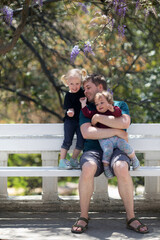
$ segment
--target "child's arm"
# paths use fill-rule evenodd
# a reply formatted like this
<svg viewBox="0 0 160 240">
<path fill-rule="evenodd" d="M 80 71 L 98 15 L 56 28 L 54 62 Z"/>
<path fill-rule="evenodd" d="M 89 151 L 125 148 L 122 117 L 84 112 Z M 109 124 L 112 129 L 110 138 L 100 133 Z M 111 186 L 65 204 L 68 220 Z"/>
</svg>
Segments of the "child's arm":
<svg viewBox="0 0 160 240">
<path fill-rule="evenodd" d="M 68 91 L 65 96 L 64 103 L 64 108 L 66 112 L 67 116 L 72 117 L 73 117 L 75 113 L 74 110 L 73 105 L 71 99 L 71 97 Z"/>
<path fill-rule="evenodd" d="M 122 113 L 121 109 L 117 106 L 113 106 L 112 104 L 108 104 L 108 111 L 109 111 L 113 114 L 110 114 L 116 117 L 120 117 L 122 114 Z M 108 113 L 108 115 L 109 115 L 109 114 Z"/>
<path fill-rule="evenodd" d="M 68 109 L 67 114 L 69 117 L 73 117 L 74 115 L 74 110 L 75 109 L 72 108 Z"/>
<path fill-rule="evenodd" d="M 81 110 L 84 116 L 90 119 L 92 118 L 95 113 L 97 113 L 97 111 L 93 111 L 89 110 L 86 104 L 87 100 L 87 98 L 85 97 L 81 98 L 80 97 L 81 106 Z"/>
<path fill-rule="evenodd" d="M 110 104 L 108 104 L 108 114 L 106 115 L 111 116 L 109 115 L 116 117 L 116 118 L 121 116 L 122 114 L 122 112 L 120 108 L 116 106 L 114 106 Z M 95 117 L 99 116 L 103 116 L 100 114 L 96 114 L 94 118 L 92 118 L 92 122 L 91 120 L 93 126 L 94 126 L 98 123 L 98 119 Z M 109 113 L 110 111 L 110 115 Z"/>
<path fill-rule="evenodd" d="M 87 103 L 87 98 L 86 97 L 82 97 L 79 99 L 81 103 L 81 108 L 83 109 L 86 105 L 87 107 L 86 101 Z"/>
<path fill-rule="evenodd" d="M 89 118 L 90 120 L 94 115 L 96 112 L 97 114 L 97 111 L 93 111 L 89 110 L 87 106 L 85 106 L 85 107 L 81 109 L 81 110 L 85 117 Z"/>
<path fill-rule="evenodd" d="M 112 112 L 113 116 L 118 117 L 119 117 L 123 114 L 122 113 L 121 109 L 117 106 L 112 107 L 114 108 L 114 111 Z"/>
</svg>

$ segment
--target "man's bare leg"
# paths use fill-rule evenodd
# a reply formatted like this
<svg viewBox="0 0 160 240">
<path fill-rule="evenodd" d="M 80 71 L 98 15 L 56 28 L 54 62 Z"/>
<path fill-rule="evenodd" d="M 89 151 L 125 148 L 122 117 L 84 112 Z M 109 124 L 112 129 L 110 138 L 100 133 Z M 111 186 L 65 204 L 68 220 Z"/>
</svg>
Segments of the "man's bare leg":
<svg viewBox="0 0 160 240">
<path fill-rule="evenodd" d="M 115 175 L 117 176 L 118 186 L 119 193 L 121 197 L 124 204 L 125 210 L 126 210 L 127 220 L 131 220 L 130 219 L 135 217 L 134 211 L 134 207 L 133 190 L 133 184 L 132 179 L 130 175 L 128 170 L 128 166 L 127 162 L 123 161 L 118 161 L 113 165 Z M 135 228 L 139 226 L 140 225 L 139 221 L 136 220 L 131 223 L 131 226 L 135 227 Z M 142 231 L 146 231 L 147 229 L 147 227 L 144 227 L 139 229 Z"/>
<path fill-rule="evenodd" d="M 83 165 L 82 170 L 82 172 L 79 181 L 79 187 L 80 205 L 81 212 L 80 216 L 85 218 L 88 219 L 88 214 L 90 202 L 94 189 L 94 176 L 96 172 L 97 168 L 97 165 L 93 162 L 87 162 Z M 84 221 L 80 220 L 79 220 L 77 224 L 84 226 L 86 226 L 86 224 Z M 81 228 L 73 227 L 73 229 L 77 231 L 81 231 Z"/>
</svg>

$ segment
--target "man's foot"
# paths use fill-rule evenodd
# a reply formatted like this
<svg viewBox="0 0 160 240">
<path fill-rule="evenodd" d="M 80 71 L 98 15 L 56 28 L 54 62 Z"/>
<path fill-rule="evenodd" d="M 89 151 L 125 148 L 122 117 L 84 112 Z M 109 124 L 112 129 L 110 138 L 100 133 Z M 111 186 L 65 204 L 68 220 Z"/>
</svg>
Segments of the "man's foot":
<svg viewBox="0 0 160 240">
<path fill-rule="evenodd" d="M 66 159 L 60 159 L 59 166 L 59 168 L 64 169 L 68 169 L 66 170 L 72 169 L 72 166 L 71 166 L 69 161 Z"/>
<path fill-rule="evenodd" d="M 88 226 L 88 219 L 83 217 L 80 217 L 74 224 L 71 229 L 72 234 L 73 233 L 80 234 L 87 230 Z"/>
<path fill-rule="evenodd" d="M 80 169 L 80 165 L 77 159 L 75 159 L 71 158 L 70 161 L 70 165 L 73 167 L 71 168 Z"/>
<path fill-rule="evenodd" d="M 148 227 L 146 225 L 142 224 L 142 223 L 139 219 L 135 217 L 136 218 L 132 218 L 129 220 L 127 220 L 126 225 L 127 223 L 127 228 L 134 231 L 138 233 L 144 234 L 149 232 Z"/>
</svg>

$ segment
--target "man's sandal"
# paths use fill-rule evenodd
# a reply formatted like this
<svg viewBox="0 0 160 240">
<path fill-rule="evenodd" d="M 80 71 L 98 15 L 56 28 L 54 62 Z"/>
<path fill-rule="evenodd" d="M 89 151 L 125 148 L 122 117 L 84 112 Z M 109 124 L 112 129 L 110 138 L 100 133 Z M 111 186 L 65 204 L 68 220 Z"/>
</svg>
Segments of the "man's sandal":
<svg viewBox="0 0 160 240">
<path fill-rule="evenodd" d="M 142 224 L 142 223 L 139 219 L 135 217 L 136 218 L 131 218 L 130 220 L 126 220 L 126 224 L 127 228 L 136 232 L 143 234 L 145 234 L 149 232 L 148 227 L 146 225 Z M 130 224 L 136 220 L 141 224 L 136 227 L 131 226 Z M 144 231 L 143 231 L 140 229 L 144 227 L 146 227 L 147 229 Z"/>
<path fill-rule="evenodd" d="M 85 217 L 82 217 L 78 218 L 78 219 L 74 224 L 72 227 L 71 232 L 73 233 L 80 234 L 87 230 L 88 226 L 88 219 L 84 218 Z M 78 221 L 80 221 L 80 220 L 84 221 L 86 224 L 87 225 L 83 226 L 79 224 L 78 225 Z M 74 227 L 79 228 L 81 228 L 81 230 L 75 230 L 73 229 Z"/>
</svg>

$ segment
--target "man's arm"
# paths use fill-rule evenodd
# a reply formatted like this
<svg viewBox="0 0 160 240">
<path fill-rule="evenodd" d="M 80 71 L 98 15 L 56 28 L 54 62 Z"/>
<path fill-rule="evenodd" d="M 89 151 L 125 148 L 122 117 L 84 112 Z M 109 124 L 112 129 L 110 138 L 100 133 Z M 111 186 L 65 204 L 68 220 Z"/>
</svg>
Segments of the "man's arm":
<svg viewBox="0 0 160 240">
<path fill-rule="evenodd" d="M 95 114 L 92 118 L 92 125 L 96 125 L 97 123 L 98 122 L 107 126 L 111 128 L 120 129 L 126 129 L 130 126 L 130 122 L 131 120 L 129 115 L 128 114 L 124 114 L 120 117 L 117 118 L 113 116 L 107 116 L 99 114 Z"/>
<path fill-rule="evenodd" d="M 109 138 L 115 136 L 117 136 L 126 140 L 127 142 L 128 140 L 128 135 L 124 130 L 108 128 L 104 129 L 105 128 L 98 128 L 91 125 L 92 124 L 88 122 L 81 125 L 81 132 L 84 139 L 89 139 L 96 140 L 105 138 Z"/>
</svg>

